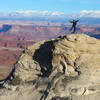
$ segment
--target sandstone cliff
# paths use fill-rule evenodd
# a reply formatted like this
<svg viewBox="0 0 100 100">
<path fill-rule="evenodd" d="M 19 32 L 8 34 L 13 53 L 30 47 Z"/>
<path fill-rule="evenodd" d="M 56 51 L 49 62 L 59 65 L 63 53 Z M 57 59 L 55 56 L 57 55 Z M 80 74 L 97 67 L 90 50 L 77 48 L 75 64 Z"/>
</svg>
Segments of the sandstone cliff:
<svg viewBox="0 0 100 100">
<path fill-rule="evenodd" d="M 100 45 L 100 41 L 87 35 L 83 34 L 72 34 L 74 35 L 69 35 L 61 36 L 56 39 L 53 39 L 49 41 L 43 41 L 33 44 L 35 45 L 30 46 L 24 50 L 21 56 L 18 61 L 15 65 L 13 70 L 10 75 L 5 81 L 3 85 L 4 89 L 0 89 L 0 100 L 6 100 L 6 98 L 9 100 L 23 100 L 21 99 L 28 100 L 99 100 L 100 96 Z"/>
</svg>

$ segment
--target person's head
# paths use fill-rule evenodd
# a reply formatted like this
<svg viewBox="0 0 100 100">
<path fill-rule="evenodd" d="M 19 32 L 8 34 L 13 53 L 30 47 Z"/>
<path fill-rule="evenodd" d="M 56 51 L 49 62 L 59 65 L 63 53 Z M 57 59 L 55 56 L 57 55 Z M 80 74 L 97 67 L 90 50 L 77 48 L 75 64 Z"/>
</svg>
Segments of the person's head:
<svg viewBox="0 0 100 100">
<path fill-rule="evenodd" d="M 73 21 L 75 21 L 74 18 Z"/>
</svg>

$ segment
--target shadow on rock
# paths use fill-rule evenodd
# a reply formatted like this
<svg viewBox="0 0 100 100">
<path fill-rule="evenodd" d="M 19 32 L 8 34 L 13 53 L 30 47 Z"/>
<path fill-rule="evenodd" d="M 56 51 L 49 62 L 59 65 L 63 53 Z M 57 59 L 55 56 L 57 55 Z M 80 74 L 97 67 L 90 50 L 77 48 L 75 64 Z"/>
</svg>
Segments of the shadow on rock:
<svg viewBox="0 0 100 100">
<path fill-rule="evenodd" d="M 42 76 L 44 77 L 48 77 L 50 74 L 52 70 L 52 57 L 53 59 L 52 50 L 54 49 L 53 42 L 55 41 L 48 41 L 46 42 L 40 46 L 40 48 L 36 50 L 33 56 L 33 59 L 37 62 L 38 62 L 41 68 Z"/>
<path fill-rule="evenodd" d="M 12 27 L 12 25 L 10 25 L 4 24 L 2 28 L 1 30 L 0 28 L 0 32 L 8 32 Z"/>
<path fill-rule="evenodd" d="M 52 100 L 72 100 L 72 98 L 70 97 L 53 97 Z"/>
</svg>

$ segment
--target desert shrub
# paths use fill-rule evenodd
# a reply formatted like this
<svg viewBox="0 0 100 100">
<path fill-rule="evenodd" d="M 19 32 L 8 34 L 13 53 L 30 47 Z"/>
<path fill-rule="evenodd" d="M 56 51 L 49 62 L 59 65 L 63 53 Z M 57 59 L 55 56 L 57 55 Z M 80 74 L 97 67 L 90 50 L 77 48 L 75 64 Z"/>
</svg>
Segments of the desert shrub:
<svg viewBox="0 0 100 100">
<path fill-rule="evenodd" d="M 22 81 L 19 77 L 15 77 L 15 78 L 11 80 L 10 84 L 13 85 L 17 85 L 21 84 L 21 80 Z"/>
</svg>

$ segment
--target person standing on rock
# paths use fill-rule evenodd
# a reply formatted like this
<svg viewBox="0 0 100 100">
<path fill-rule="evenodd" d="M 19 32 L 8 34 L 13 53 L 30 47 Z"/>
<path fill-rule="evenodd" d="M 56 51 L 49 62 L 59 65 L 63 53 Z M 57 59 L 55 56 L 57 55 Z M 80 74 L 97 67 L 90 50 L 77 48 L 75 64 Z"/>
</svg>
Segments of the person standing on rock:
<svg viewBox="0 0 100 100">
<path fill-rule="evenodd" d="M 77 22 L 80 20 L 74 20 L 69 22 L 72 23 L 72 28 L 71 26 L 70 31 L 73 29 L 73 33 L 75 33 L 76 29 Z"/>
</svg>

